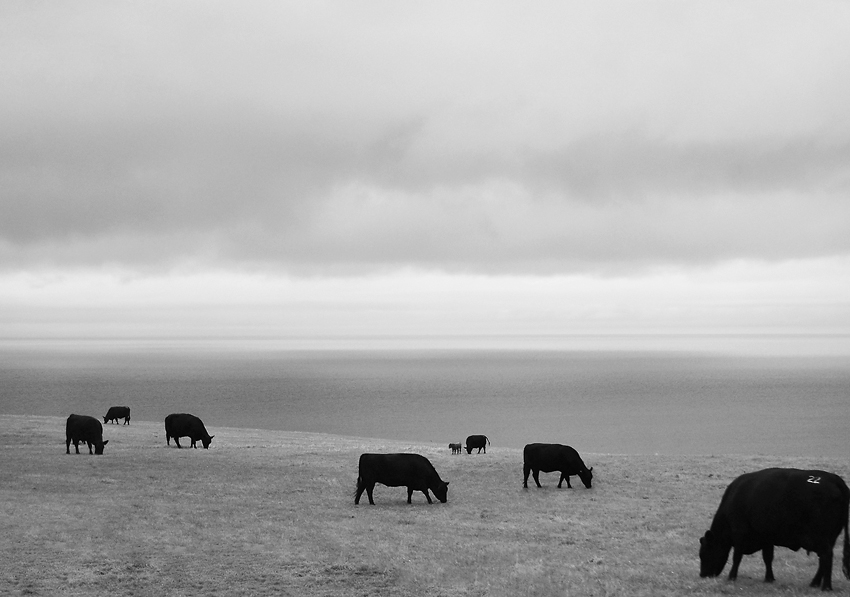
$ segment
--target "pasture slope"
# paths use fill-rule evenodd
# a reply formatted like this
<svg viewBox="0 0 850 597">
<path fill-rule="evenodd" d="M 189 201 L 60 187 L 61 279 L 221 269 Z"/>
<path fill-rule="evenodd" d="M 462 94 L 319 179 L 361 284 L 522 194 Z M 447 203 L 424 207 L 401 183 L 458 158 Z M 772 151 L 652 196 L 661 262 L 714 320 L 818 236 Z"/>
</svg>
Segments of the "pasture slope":
<svg viewBox="0 0 850 597">
<path fill-rule="evenodd" d="M 219 428 L 207 421 L 215 439 L 209 451 L 166 447 L 162 422 L 133 421 L 130 426 L 105 427 L 105 438 L 110 440 L 103 456 L 65 455 L 63 417 L 0 416 L 0 596 L 225 596 L 288 595 L 306 597 L 341 595 L 439 596 L 596 595 L 812 595 L 808 584 L 817 567 L 817 557 L 778 548 L 775 562 L 776 584 L 762 584 L 763 565 L 758 555 L 744 558 L 738 582 L 699 578 L 698 539 L 708 527 L 726 485 L 739 474 L 769 466 L 819 467 L 850 479 L 848 461 L 760 456 L 671 456 L 590 454 L 575 446 L 594 471 L 593 488 L 556 489 L 557 474 L 541 474 L 542 489 L 522 489 L 522 451 L 500 448 L 496 438 L 485 456 L 451 455 L 446 444 L 426 445 L 314 434 Z M 375 506 L 353 504 L 358 456 L 363 452 L 414 451 L 427 456 L 450 485 L 448 503 L 428 506 L 420 492 L 408 506 L 404 488 L 375 487 Z M 850 594 L 850 581 L 834 571 L 835 593 Z"/>
</svg>

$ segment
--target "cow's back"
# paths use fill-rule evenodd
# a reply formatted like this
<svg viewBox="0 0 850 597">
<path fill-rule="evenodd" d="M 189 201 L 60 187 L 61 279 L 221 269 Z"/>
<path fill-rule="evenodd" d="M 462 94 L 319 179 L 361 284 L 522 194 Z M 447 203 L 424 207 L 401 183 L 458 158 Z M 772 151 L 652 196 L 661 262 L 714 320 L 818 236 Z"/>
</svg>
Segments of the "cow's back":
<svg viewBox="0 0 850 597">
<path fill-rule="evenodd" d="M 421 455 L 404 453 L 392 454 L 375 454 L 363 453 L 359 460 L 359 476 L 368 483 L 377 482 L 389 486 L 396 486 L 407 485 L 418 480 L 429 482 L 440 477 L 428 459 Z"/>
<path fill-rule="evenodd" d="M 439 475 L 430 460 L 419 454 L 361 454 L 359 465 L 359 475 L 366 484 L 380 483 L 389 487 L 398 487 L 403 486 L 421 488 L 438 486 L 442 481 Z"/>
<path fill-rule="evenodd" d="M 165 418 L 165 426 L 166 430 L 172 437 L 177 436 L 189 436 L 192 432 L 205 430 L 203 424 L 199 418 L 193 415 L 186 413 L 172 413 Z"/>
<path fill-rule="evenodd" d="M 773 468 L 741 475 L 730 484 L 725 492 L 715 517 L 718 522 L 718 530 L 728 532 L 734 543 L 751 539 L 753 534 L 772 544 L 797 549 L 807 546 L 811 541 L 822 541 L 825 537 L 832 545 L 846 522 L 850 493 L 845 482 L 837 475 L 824 471 L 781 468 Z"/>
<path fill-rule="evenodd" d="M 577 467 L 585 467 L 577 451 L 572 447 L 560 444 L 533 443 L 525 446 L 523 452 L 524 462 L 545 472 L 550 472 L 557 470 L 564 466 Z"/>
<path fill-rule="evenodd" d="M 100 421 L 92 416 L 71 414 L 66 421 L 66 437 L 83 441 L 98 441 L 102 440 L 103 429 Z"/>
</svg>

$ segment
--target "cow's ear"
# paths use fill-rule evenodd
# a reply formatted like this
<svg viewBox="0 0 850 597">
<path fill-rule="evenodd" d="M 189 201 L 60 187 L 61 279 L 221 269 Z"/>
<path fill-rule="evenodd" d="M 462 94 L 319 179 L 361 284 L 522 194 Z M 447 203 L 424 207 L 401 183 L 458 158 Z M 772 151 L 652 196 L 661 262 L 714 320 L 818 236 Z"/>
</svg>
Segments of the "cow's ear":
<svg viewBox="0 0 850 597">
<path fill-rule="evenodd" d="M 105 445 L 110 441 L 108 440 L 104 440 L 103 443 L 103 445 Z"/>
<path fill-rule="evenodd" d="M 591 467 L 588 469 L 590 473 L 591 472 L 593 471 L 593 467 Z"/>
<path fill-rule="evenodd" d="M 210 440 L 211 440 L 215 437 L 213 434 L 211 437 L 210 435 Z"/>
<path fill-rule="evenodd" d="M 445 482 L 446 486 L 447 486 L 451 483 L 447 481 Z"/>
<path fill-rule="evenodd" d="M 707 545 L 711 546 L 714 541 L 714 536 L 711 530 L 707 530 L 705 534 L 700 540 L 701 545 Z"/>
</svg>

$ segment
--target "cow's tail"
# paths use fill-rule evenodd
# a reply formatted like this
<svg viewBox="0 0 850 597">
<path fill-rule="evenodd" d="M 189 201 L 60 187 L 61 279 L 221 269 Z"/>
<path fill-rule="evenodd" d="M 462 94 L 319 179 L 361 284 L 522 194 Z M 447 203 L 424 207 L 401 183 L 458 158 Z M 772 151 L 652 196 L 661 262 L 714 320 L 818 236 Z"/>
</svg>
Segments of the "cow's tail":
<svg viewBox="0 0 850 597">
<path fill-rule="evenodd" d="M 485 439 L 488 445 L 489 443 L 490 445 L 490 441 L 488 437 L 486 436 L 485 435 Z"/>
<path fill-rule="evenodd" d="M 356 485 L 355 489 L 352 494 L 352 496 L 356 499 L 357 495 L 360 490 L 362 480 L 360 476 L 358 476 Z"/>
<path fill-rule="evenodd" d="M 844 536 L 843 557 L 842 566 L 845 577 L 850 579 L 850 537 L 848 537 L 848 518 L 845 514 Z"/>
</svg>

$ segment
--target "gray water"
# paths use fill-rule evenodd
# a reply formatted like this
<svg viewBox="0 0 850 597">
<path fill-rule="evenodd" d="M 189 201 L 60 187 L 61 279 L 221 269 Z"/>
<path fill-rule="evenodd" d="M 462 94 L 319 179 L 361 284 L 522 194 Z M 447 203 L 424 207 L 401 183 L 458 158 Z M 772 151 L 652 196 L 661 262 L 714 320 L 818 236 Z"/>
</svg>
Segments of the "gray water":
<svg viewBox="0 0 850 597">
<path fill-rule="evenodd" d="M 446 444 L 478 432 L 488 435 L 493 445 L 518 448 L 532 441 L 567 443 L 586 453 L 759 454 L 841 457 L 849 455 L 847 433 L 850 428 L 850 357 L 764 357 L 672 352 L 489 350 L 207 350 L 125 345 L 113 347 L 18 347 L 8 343 L 0 349 L 0 413 L 63 416 L 73 413 L 102 416 L 110 405 L 130 405 L 134 420 L 162 421 L 170 412 L 189 412 L 200 416 L 213 435 L 217 426 L 317 432 Z"/>
</svg>

